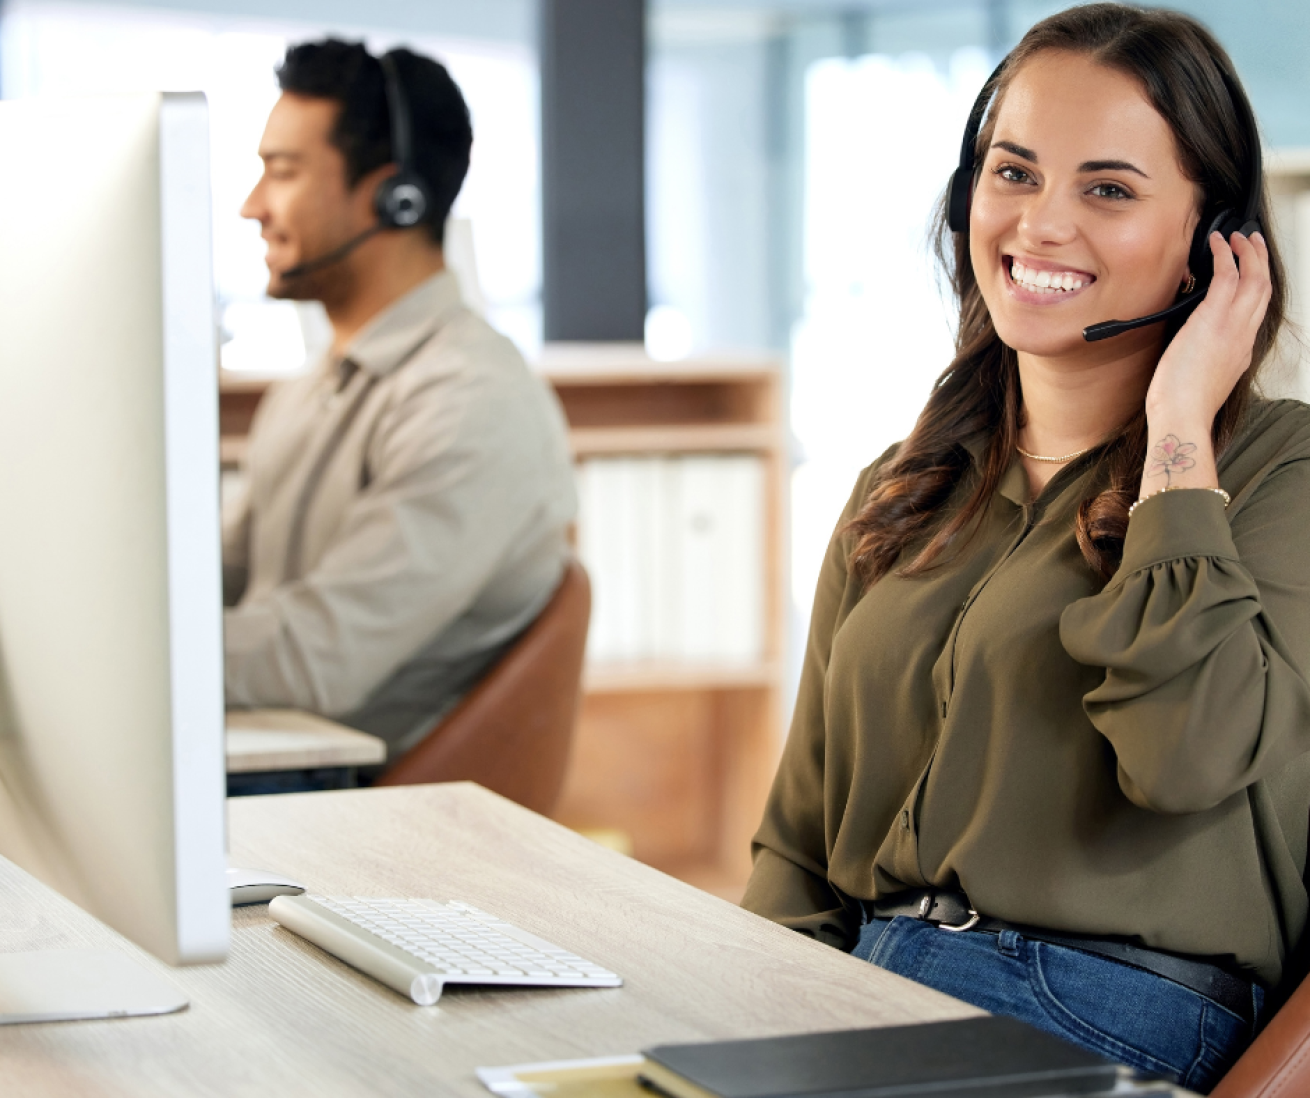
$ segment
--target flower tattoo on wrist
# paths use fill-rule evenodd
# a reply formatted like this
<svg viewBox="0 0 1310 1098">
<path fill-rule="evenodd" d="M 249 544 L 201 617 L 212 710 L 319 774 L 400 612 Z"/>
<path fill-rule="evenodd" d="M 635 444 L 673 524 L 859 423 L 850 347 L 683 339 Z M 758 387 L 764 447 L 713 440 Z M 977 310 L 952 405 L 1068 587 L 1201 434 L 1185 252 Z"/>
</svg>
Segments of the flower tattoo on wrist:
<svg viewBox="0 0 1310 1098">
<path fill-rule="evenodd" d="M 1194 467 L 1195 463 L 1191 456 L 1197 449 L 1196 444 L 1180 442 L 1176 435 L 1169 434 L 1151 450 L 1151 463 L 1148 469 L 1148 475 L 1153 476 L 1163 474 L 1166 481 L 1166 486 L 1170 486 L 1172 474 L 1183 472 Z"/>
</svg>

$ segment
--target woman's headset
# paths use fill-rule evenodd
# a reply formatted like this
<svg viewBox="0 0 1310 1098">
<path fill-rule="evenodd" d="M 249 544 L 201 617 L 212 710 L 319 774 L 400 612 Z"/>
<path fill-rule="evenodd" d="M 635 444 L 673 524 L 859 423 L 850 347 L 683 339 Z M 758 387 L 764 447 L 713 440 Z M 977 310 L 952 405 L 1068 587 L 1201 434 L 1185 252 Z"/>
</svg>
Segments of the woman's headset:
<svg viewBox="0 0 1310 1098">
<path fill-rule="evenodd" d="M 1191 312 L 1204 297 L 1213 278 L 1213 258 L 1209 243 L 1210 234 L 1218 231 L 1227 241 L 1234 232 L 1247 236 L 1262 229 L 1259 219 L 1259 204 L 1263 189 L 1263 168 L 1259 134 L 1254 115 L 1234 76 L 1216 59 L 1215 64 L 1246 134 L 1251 154 L 1251 172 L 1242 213 L 1233 208 L 1221 208 L 1200 219 L 1190 247 L 1188 265 L 1196 281 L 1195 289 L 1173 305 L 1159 312 L 1129 321 L 1113 320 L 1092 325 L 1084 329 L 1084 340 L 1097 341 Z M 970 112 L 961 147 L 959 165 L 952 175 L 947 197 L 947 225 L 955 233 L 968 232 L 970 209 L 977 168 L 976 144 L 986 112 L 1009 58 L 1000 63 L 984 84 Z"/>
</svg>

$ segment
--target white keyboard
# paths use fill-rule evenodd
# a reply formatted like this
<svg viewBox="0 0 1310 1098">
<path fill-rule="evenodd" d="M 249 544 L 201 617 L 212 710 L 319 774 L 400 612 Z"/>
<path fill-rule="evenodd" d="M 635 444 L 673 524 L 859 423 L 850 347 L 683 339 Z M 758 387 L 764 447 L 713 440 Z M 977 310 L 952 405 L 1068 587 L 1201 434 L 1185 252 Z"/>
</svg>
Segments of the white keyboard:
<svg viewBox="0 0 1310 1098">
<path fill-rule="evenodd" d="M 616 987 L 622 984 L 620 976 L 465 903 L 406 899 L 342 898 L 301 895 L 274 897 L 268 911 L 277 922 L 422 1006 L 437 1002 L 446 983 L 566 987 Z"/>
</svg>

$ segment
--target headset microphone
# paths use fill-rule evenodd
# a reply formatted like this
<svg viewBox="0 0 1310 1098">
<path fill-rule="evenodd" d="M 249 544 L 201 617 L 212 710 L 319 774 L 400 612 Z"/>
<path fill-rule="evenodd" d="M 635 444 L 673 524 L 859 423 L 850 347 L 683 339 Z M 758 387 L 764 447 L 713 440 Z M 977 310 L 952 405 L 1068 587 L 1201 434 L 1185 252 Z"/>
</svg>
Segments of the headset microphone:
<svg viewBox="0 0 1310 1098">
<path fill-rule="evenodd" d="M 1205 290 L 1187 296 L 1161 311 L 1129 321 L 1112 320 L 1091 325 L 1084 329 L 1083 335 L 1086 342 L 1098 341 L 1122 334 L 1128 331 L 1147 326 L 1170 319 L 1176 316 L 1189 314 L 1203 299 Z"/>
<path fill-rule="evenodd" d="M 1259 205 L 1263 190 L 1263 170 L 1259 132 L 1249 104 L 1232 75 L 1216 60 L 1216 66 L 1246 134 L 1251 156 L 1251 169 L 1244 210 L 1240 213 L 1232 208 L 1222 208 L 1202 218 L 1193 237 L 1187 267 L 1197 282 L 1194 290 L 1164 310 L 1128 321 L 1113 320 L 1094 324 L 1083 330 L 1085 341 L 1099 341 L 1139 328 L 1186 315 L 1203 300 L 1213 278 L 1213 257 L 1209 243 L 1210 236 L 1217 231 L 1228 241 L 1235 232 L 1246 236 L 1263 231 L 1259 219 Z M 959 165 L 951 177 L 947 199 L 947 224 L 956 233 L 967 232 L 976 168 L 976 144 L 985 114 L 1006 63 L 1004 59 L 985 82 L 969 115 L 961 147 Z"/>
<path fill-rule="evenodd" d="M 374 225 L 347 241 L 337 248 L 320 257 L 295 265 L 280 273 L 282 279 L 297 279 L 333 265 L 347 257 L 361 244 L 380 230 L 381 226 Z"/>
</svg>

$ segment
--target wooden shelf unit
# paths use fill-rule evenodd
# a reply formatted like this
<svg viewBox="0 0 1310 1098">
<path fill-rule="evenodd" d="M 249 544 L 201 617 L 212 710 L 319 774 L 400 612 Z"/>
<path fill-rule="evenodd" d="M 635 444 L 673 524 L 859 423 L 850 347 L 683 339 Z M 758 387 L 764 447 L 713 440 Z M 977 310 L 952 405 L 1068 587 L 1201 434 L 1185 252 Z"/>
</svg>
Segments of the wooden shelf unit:
<svg viewBox="0 0 1310 1098">
<path fill-rule="evenodd" d="M 596 456 L 737 453 L 758 454 L 765 468 L 764 547 L 764 642 L 762 659 L 749 662 L 663 661 L 588 664 L 584 673 L 584 696 L 570 768 L 555 818 L 576 829 L 617 831 L 629 836 L 636 858 L 729 899 L 739 899 L 749 872 L 749 843 L 760 817 L 781 747 L 783 674 L 785 662 L 785 561 L 788 473 L 781 363 L 772 356 L 733 355 L 665 363 L 649 359 L 638 345 L 618 344 L 549 344 L 535 365 L 556 391 L 569 422 L 571 447 L 577 461 Z M 239 462 L 249 422 L 268 382 L 225 377 L 220 397 L 224 464 Z"/>
<path fill-rule="evenodd" d="M 668 363 L 654 362 L 636 345 L 556 345 L 548 346 L 537 364 L 557 392 L 569 421 L 574 456 L 750 453 L 759 456 L 765 467 L 764 528 L 758 532 L 765 548 L 764 647 L 762 659 L 748 663 L 690 661 L 589 664 L 584 674 L 584 698 L 571 767 L 556 817 L 570 827 L 614 829 L 630 835 L 636 858 L 728 898 L 739 899 L 749 872 L 749 841 L 759 821 L 780 750 L 785 630 L 786 456 L 781 364 L 775 357 L 755 355 L 718 356 Z"/>
</svg>

